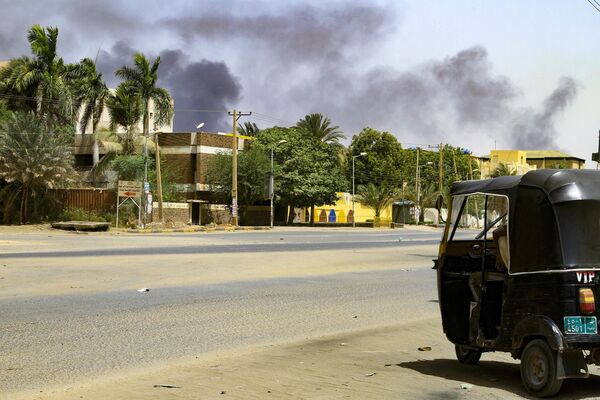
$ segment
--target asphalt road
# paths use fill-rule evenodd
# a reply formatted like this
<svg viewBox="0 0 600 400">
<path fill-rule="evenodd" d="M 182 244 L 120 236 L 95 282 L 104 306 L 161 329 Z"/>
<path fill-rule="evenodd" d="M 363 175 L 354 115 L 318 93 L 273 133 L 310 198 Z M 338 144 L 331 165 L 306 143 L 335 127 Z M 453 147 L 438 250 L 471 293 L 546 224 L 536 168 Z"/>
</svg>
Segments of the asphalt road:
<svg viewBox="0 0 600 400">
<path fill-rule="evenodd" d="M 421 268 L 400 268 L 396 270 L 338 274 L 321 277 L 270 279 L 154 289 L 144 293 L 111 291 L 103 293 L 47 296 L 1 300 L 0 308 L 0 393 L 72 383 L 84 378 L 194 356 L 211 351 L 240 348 L 252 345 L 271 344 L 315 337 L 329 333 L 392 325 L 436 315 L 437 309 L 434 270 Z M 29 248 L 3 249 L 0 258 L 54 257 L 65 258 L 95 255 L 170 254 L 220 252 L 264 252 L 265 257 L 280 257 L 284 265 L 287 251 L 305 251 L 308 264 L 326 250 L 333 252 L 353 248 L 397 248 L 399 257 L 406 242 L 413 245 L 435 243 L 440 232 L 378 231 L 350 233 L 346 232 L 276 231 L 227 234 L 147 236 L 41 235 L 30 240 L 45 240 L 34 252 Z M 22 240 L 23 236 L 4 240 Z"/>
</svg>

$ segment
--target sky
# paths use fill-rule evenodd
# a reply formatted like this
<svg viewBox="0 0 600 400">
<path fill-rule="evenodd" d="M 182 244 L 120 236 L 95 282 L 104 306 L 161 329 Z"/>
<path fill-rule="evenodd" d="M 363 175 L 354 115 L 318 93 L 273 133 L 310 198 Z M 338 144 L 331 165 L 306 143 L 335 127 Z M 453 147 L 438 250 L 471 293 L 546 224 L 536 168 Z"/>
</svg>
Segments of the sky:
<svg viewBox="0 0 600 400">
<path fill-rule="evenodd" d="M 492 149 L 558 149 L 587 160 L 588 167 L 596 166 L 589 159 L 598 146 L 599 115 L 596 109 L 600 95 L 600 41 L 596 40 L 600 27 L 600 13 L 586 0 L 485 0 L 312 1 L 308 0 L 271 1 L 133 0 L 126 1 L 0 0 L 3 22 L 0 26 L 0 61 L 30 54 L 25 32 L 33 24 L 59 27 L 59 53 L 68 63 L 87 57 L 93 58 L 110 87 L 119 84 L 113 70 L 130 63 L 135 51 L 153 58 L 160 55 L 159 85 L 168 89 L 175 99 L 175 131 L 191 131 L 202 121 L 209 132 L 231 130 L 231 120 L 226 111 L 236 109 L 253 113 L 239 122 L 252 121 L 260 127 L 291 126 L 308 113 L 321 112 L 347 135 L 347 143 L 365 127 L 391 132 L 405 147 L 434 145 L 441 142 L 467 148 L 482 156 Z"/>
</svg>

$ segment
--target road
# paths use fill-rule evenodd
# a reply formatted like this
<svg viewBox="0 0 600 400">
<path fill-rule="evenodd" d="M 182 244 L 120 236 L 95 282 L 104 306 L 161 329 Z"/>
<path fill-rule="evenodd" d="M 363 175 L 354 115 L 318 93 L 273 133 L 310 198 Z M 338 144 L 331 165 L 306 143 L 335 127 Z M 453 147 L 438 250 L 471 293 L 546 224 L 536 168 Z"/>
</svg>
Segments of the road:
<svg viewBox="0 0 600 400">
<path fill-rule="evenodd" d="M 440 231 L 309 230 L 282 229 L 271 232 L 242 232 L 218 234 L 124 235 L 99 234 L 81 235 L 50 232 L 22 235 L 3 235 L 0 245 L 0 363 L 6 371 L 0 377 L 0 392 L 13 393 L 71 384 L 88 378 L 196 356 L 213 351 L 220 351 L 313 338 L 336 332 L 354 331 L 415 321 L 437 313 L 435 278 L 431 268 Z M 142 282 L 153 282 L 149 292 L 136 292 Z"/>
</svg>

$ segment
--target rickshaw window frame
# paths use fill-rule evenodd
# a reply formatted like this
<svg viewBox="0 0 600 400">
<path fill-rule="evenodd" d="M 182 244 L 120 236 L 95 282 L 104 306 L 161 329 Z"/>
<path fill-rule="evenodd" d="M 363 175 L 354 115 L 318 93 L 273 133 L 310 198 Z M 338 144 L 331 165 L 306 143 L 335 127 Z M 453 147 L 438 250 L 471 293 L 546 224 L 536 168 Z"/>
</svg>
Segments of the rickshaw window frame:
<svg viewBox="0 0 600 400">
<path fill-rule="evenodd" d="M 509 244 L 508 249 L 508 258 L 507 273 L 511 276 L 510 266 L 511 262 L 510 241 L 510 199 L 508 195 L 485 192 L 475 192 L 466 194 L 464 193 L 453 196 L 453 201 L 455 197 L 464 196 L 463 203 L 460 209 L 459 215 L 456 221 L 461 217 L 468 197 L 474 195 L 485 195 L 485 205 L 484 216 L 487 212 L 487 197 L 489 196 L 502 197 L 506 198 L 507 204 L 507 240 Z M 454 239 L 454 235 L 458 226 L 457 222 L 453 228 L 452 233 L 448 239 L 448 243 L 453 242 L 467 242 L 474 241 L 474 239 L 470 240 L 458 240 Z M 486 235 L 481 239 L 476 240 L 478 241 L 488 241 L 486 231 Z M 484 230 L 486 230 L 486 226 L 487 222 L 484 217 Z"/>
</svg>

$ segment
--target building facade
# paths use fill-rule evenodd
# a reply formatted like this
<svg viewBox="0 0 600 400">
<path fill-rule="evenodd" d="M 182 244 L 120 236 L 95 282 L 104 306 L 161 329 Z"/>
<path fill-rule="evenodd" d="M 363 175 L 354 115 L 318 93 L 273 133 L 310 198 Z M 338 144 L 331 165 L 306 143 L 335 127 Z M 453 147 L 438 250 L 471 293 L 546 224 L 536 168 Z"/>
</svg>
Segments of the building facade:
<svg viewBox="0 0 600 400">
<path fill-rule="evenodd" d="M 481 175 L 484 178 L 488 177 L 502 164 L 504 164 L 518 175 L 524 174 L 531 170 L 548 168 L 565 169 L 583 169 L 585 166 L 585 160 L 560 151 L 550 150 L 492 150 L 489 155 L 479 157 L 479 163 Z"/>
</svg>

